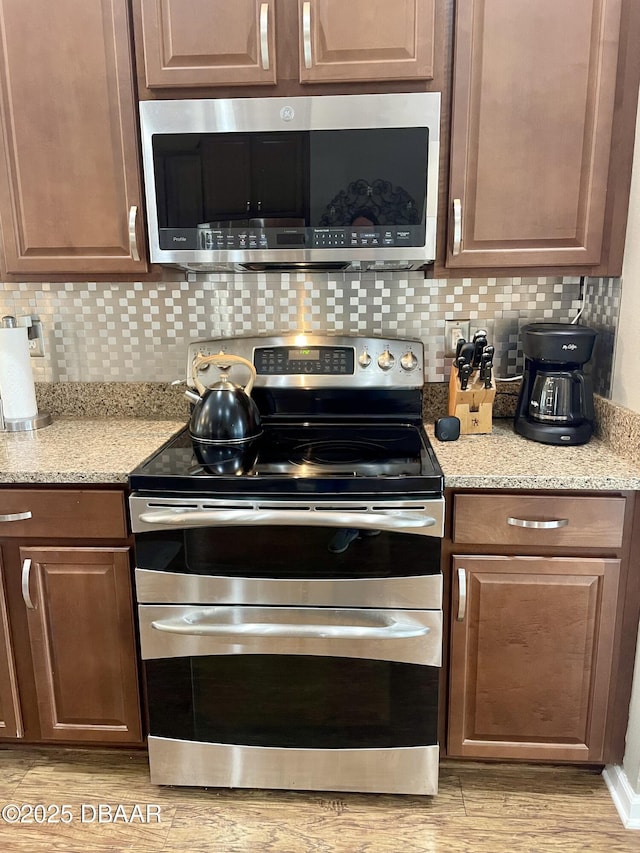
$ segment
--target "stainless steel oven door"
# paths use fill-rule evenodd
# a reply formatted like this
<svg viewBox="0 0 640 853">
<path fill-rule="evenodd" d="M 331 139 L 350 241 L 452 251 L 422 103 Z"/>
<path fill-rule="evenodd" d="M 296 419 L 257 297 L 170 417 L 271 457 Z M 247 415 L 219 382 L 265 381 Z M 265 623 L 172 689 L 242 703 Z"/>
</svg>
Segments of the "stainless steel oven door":
<svg viewBox="0 0 640 853">
<path fill-rule="evenodd" d="M 225 786 L 431 794 L 436 793 L 438 761 L 437 730 L 442 621 L 441 611 L 334 608 L 140 605 L 139 609 L 141 646 L 149 708 L 149 753 L 152 781 L 159 784 Z"/>
<path fill-rule="evenodd" d="M 317 655 L 385 660 L 436 666 L 441 666 L 442 613 L 438 610 L 342 609 L 302 607 L 249 607 L 227 606 L 139 605 L 141 654 L 143 659 L 185 656 L 257 654 L 296 655 Z"/>
<path fill-rule="evenodd" d="M 442 600 L 441 537 L 421 534 L 421 529 L 397 529 L 395 516 L 379 518 L 383 511 L 373 513 L 380 527 L 368 527 L 361 522 L 368 510 L 336 512 L 285 510 L 283 517 L 290 521 L 294 512 L 296 524 L 267 523 L 259 510 L 252 525 L 237 527 L 232 523 L 181 527 L 172 520 L 184 521 L 183 512 L 199 514 L 199 501 L 191 501 L 191 506 L 142 498 L 132 498 L 136 560 L 136 589 L 138 603 L 283 605 L 440 609 Z M 441 505 L 439 500 L 432 509 L 405 507 L 398 513 L 421 519 L 438 519 L 436 524 L 424 529 L 440 531 L 442 523 Z M 207 501 L 202 501 L 203 518 L 220 509 L 217 501 L 215 510 L 210 510 Z M 324 524 L 306 524 L 310 517 L 320 516 Z M 271 508 L 270 513 L 281 519 L 279 509 Z M 243 516 L 251 516 L 251 509 L 241 509 Z"/>
</svg>

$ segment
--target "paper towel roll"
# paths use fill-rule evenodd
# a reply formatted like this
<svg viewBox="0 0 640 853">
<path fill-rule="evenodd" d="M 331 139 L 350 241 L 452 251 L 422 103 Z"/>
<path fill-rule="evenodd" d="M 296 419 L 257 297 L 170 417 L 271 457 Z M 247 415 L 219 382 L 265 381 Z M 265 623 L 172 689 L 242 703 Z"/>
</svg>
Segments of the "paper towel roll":
<svg viewBox="0 0 640 853">
<path fill-rule="evenodd" d="M 31 367 L 28 343 L 28 336 L 26 327 L 0 328 L 0 397 L 2 401 L 4 417 L 8 419 L 23 419 L 35 417 L 37 413 L 37 406 L 34 382 Z"/>
</svg>

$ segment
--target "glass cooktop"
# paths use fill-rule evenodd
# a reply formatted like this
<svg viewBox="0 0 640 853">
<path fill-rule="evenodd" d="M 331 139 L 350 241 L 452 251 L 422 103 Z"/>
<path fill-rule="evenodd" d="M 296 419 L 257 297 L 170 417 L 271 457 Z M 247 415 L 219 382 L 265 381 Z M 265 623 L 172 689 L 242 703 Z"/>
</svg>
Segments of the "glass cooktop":
<svg viewBox="0 0 640 853">
<path fill-rule="evenodd" d="M 443 475 L 423 427 L 410 424 L 284 424 L 267 424 L 262 435 L 244 447 L 217 446 L 193 442 L 186 427 L 129 475 L 130 485 L 133 490 L 169 493 L 193 493 L 197 492 L 273 494 L 377 494 L 386 493 L 412 495 L 443 494 Z"/>
</svg>

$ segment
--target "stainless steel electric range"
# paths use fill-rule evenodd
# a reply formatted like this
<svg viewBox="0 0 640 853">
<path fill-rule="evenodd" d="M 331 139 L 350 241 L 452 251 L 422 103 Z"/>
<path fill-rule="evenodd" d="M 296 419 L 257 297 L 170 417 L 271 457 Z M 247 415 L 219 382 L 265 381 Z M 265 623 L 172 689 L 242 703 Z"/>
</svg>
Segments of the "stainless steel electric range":
<svg viewBox="0 0 640 853">
<path fill-rule="evenodd" d="M 261 415 L 262 434 L 245 446 L 204 459 L 185 428 L 131 474 L 130 504 L 136 554 L 136 585 L 148 712 L 151 780 L 160 784 L 434 794 L 438 777 L 438 693 L 442 640 L 442 584 L 440 554 L 444 523 L 443 475 L 422 425 L 423 349 L 420 341 L 317 334 L 208 340 L 191 343 L 187 356 L 187 382 L 193 387 L 192 367 L 195 356 L 223 352 L 249 359 L 257 373 L 252 395 Z M 199 378 L 205 387 L 217 378 L 205 370 Z"/>
</svg>

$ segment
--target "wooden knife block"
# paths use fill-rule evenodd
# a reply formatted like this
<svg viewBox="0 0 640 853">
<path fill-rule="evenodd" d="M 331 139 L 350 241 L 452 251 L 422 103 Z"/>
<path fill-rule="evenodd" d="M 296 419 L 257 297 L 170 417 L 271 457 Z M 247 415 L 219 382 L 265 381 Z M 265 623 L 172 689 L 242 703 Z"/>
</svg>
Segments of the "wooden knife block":
<svg viewBox="0 0 640 853">
<path fill-rule="evenodd" d="M 456 416 L 460 421 L 460 434 L 483 434 L 492 432 L 492 411 L 496 392 L 495 383 L 488 390 L 479 379 L 479 372 L 475 371 L 470 378 L 467 389 L 462 391 L 456 369 L 452 367 L 449 386 L 448 411 L 449 416 Z"/>
</svg>

